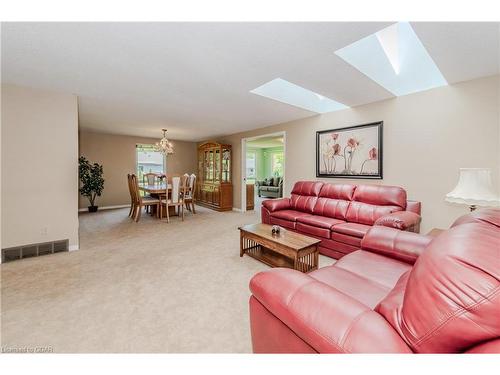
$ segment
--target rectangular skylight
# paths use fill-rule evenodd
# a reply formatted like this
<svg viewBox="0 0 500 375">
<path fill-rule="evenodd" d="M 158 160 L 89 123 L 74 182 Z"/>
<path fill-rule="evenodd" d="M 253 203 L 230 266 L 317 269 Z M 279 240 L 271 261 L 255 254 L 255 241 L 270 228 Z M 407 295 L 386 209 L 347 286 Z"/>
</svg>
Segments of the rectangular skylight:
<svg viewBox="0 0 500 375">
<path fill-rule="evenodd" d="M 334 52 L 340 57 L 396 96 L 404 95 L 446 85 L 448 84 L 445 79 L 409 23 L 405 22 L 399 22 Z"/>
<path fill-rule="evenodd" d="M 344 109 L 348 107 L 340 103 L 280 78 L 276 78 L 255 89 L 250 91 L 251 93 L 263 96 L 268 98 L 274 100 L 301 108 L 307 110 L 318 113 L 325 113 Z"/>
</svg>

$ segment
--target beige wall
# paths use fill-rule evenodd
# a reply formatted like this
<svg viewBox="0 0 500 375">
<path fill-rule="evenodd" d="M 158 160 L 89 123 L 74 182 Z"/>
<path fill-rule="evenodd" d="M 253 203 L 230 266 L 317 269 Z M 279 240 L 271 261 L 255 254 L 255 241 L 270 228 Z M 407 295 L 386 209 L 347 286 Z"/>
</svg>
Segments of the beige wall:
<svg viewBox="0 0 500 375">
<path fill-rule="evenodd" d="M 80 131 L 79 142 L 79 154 L 84 156 L 92 162 L 96 162 L 103 165 L 105 183 L 103 195 L 97 198 L 96 203 L 100 207 L 130 204 L 130 199 L 126 179 L 127 173 L 135 173 L 136 161 L 135 144 L 154 144 L 159 139 L 100 133 L 84 131 Z M 175 153 L 167 157 L 167 174 L 172 175 L 190 173 L 196 173 L 197 159 L 196 143 L 172 140 Z M 86 198 L 80 197 L 79 208 L 86 208 L 89 204 Z"/>
<path fill-rule="evenodd" d="M 422 233 L 434 227 L 447 228 L 454 219 L 467 211 L 467 207 L 445 203 L 444 196 L 456 185 L 459 167 L 492 167 L 494 183 L 498 188 L 499 154 L 499 94 L 498 75 L 470 81 L 318 116 L 225 137 L 224 141 L 233 145 L 234 169 L 234 207 L 241 208 L 241 138 L 282 131 L 286 131 L 285 194 L 289 194 L 294 183 L 299 180 L 315 180 L 315 136 L 317 130 L 336 128 L 384 120 L 384 180 L 369 180 L 325 179 L 330 183 L 353 182 L 358 183 L 399 185 L 407 189 L 409 198 L 422 201 L 423 205 Z"/>
<path fill-rule="evenodd" d="M 2 85 L 1 113 L 2 127 L 1 173 L 2 177 L 2 248 L 54 240 L 69 239 L 70 248 L 78 248 L 78 218 L 77 214 L 78 200 L 77 192 L 78 184 L 78 107 L 77 96 L 9 85 Z"/>
</svg>

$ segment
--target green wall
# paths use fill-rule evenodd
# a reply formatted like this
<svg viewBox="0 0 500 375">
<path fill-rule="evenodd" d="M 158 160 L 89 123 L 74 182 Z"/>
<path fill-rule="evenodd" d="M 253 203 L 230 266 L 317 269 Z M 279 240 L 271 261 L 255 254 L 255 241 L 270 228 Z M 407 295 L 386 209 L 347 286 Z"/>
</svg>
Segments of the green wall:
<svg viewBox="0 0 500 375">
<path fill-rule="evenodd" d="M 278 146 L 280 147 L 266 148 L 262 148 L 248 147 L 246 152 L 255 152 L 256 156 L 256 176 L 257 180 L 263 180 L 266 178 L 272 177 L 272 171 L 271 173 L 272 165 L 272 154 L 278 152 L 284 152 L 284 146 Z M 253 182 L 252 180 L 248 179 L 247 182 Z"/>
<path fill-rule="evenodd" d="M 263 149 L 261 148 L 256 148 L 248 147 L 246 152 L 255 152 L 256 156 L 256 176 L 257 180 L 263 180 L 265 177 L 265 167 L 263 153 Z"/>
<path fill-rule="evenodd" d="M 279 146 L 281 147 L 265 148 L 261 149 L 263 154 L 262 156 L 263 158 L 263 178 L 273 177 L 272 176 L 272 154 L 275 153 L 279 152 L 283 152 L 284 148 L 283 146 Z"/>
</svg>

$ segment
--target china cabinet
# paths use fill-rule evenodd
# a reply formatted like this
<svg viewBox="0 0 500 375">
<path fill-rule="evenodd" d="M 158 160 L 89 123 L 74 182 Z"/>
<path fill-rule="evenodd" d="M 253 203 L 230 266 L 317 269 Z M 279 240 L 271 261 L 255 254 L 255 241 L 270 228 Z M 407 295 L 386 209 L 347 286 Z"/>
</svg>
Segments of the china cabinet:
<svg viewBox="0 0 500 375">
<path fill-rule="evenodd" d="M 232 152 L 231 145 L 217 143 L 213 141 L 209 141 L 198 146 L 198 168 L 197 197 L 196 203 L 219 211 L 232 210 L 232 198 L 233 194 L 232 181 Z"/>
</svg>

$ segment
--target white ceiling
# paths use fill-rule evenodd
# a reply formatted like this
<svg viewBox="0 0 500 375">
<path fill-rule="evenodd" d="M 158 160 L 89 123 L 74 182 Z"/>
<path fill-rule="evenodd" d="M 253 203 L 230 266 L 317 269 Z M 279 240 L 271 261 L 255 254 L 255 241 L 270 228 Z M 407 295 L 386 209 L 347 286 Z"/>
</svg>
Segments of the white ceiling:
<svg viewBox="0 0 500 375">
<path fill-rule="evenodd" d="M 390 93 L 335 55 L 334 51 L 392 24 L 350 22 L 346 23 L 2 23 L 2 82 L 74 93 L 79 96 L 80 124 L 82 128 L 114 133 L 159 137 L 164 126 L 171 138 L 185 140 L 201 140 L 315 115 L 311 112 L 251 94 L 250 90 L 279 77 L 349 106 L 355 106 L 392 97 Z M 451 83 L 499 73 L 499 23 L 412 23 L 414 29 L 447 80 Z"/>
</svg>

